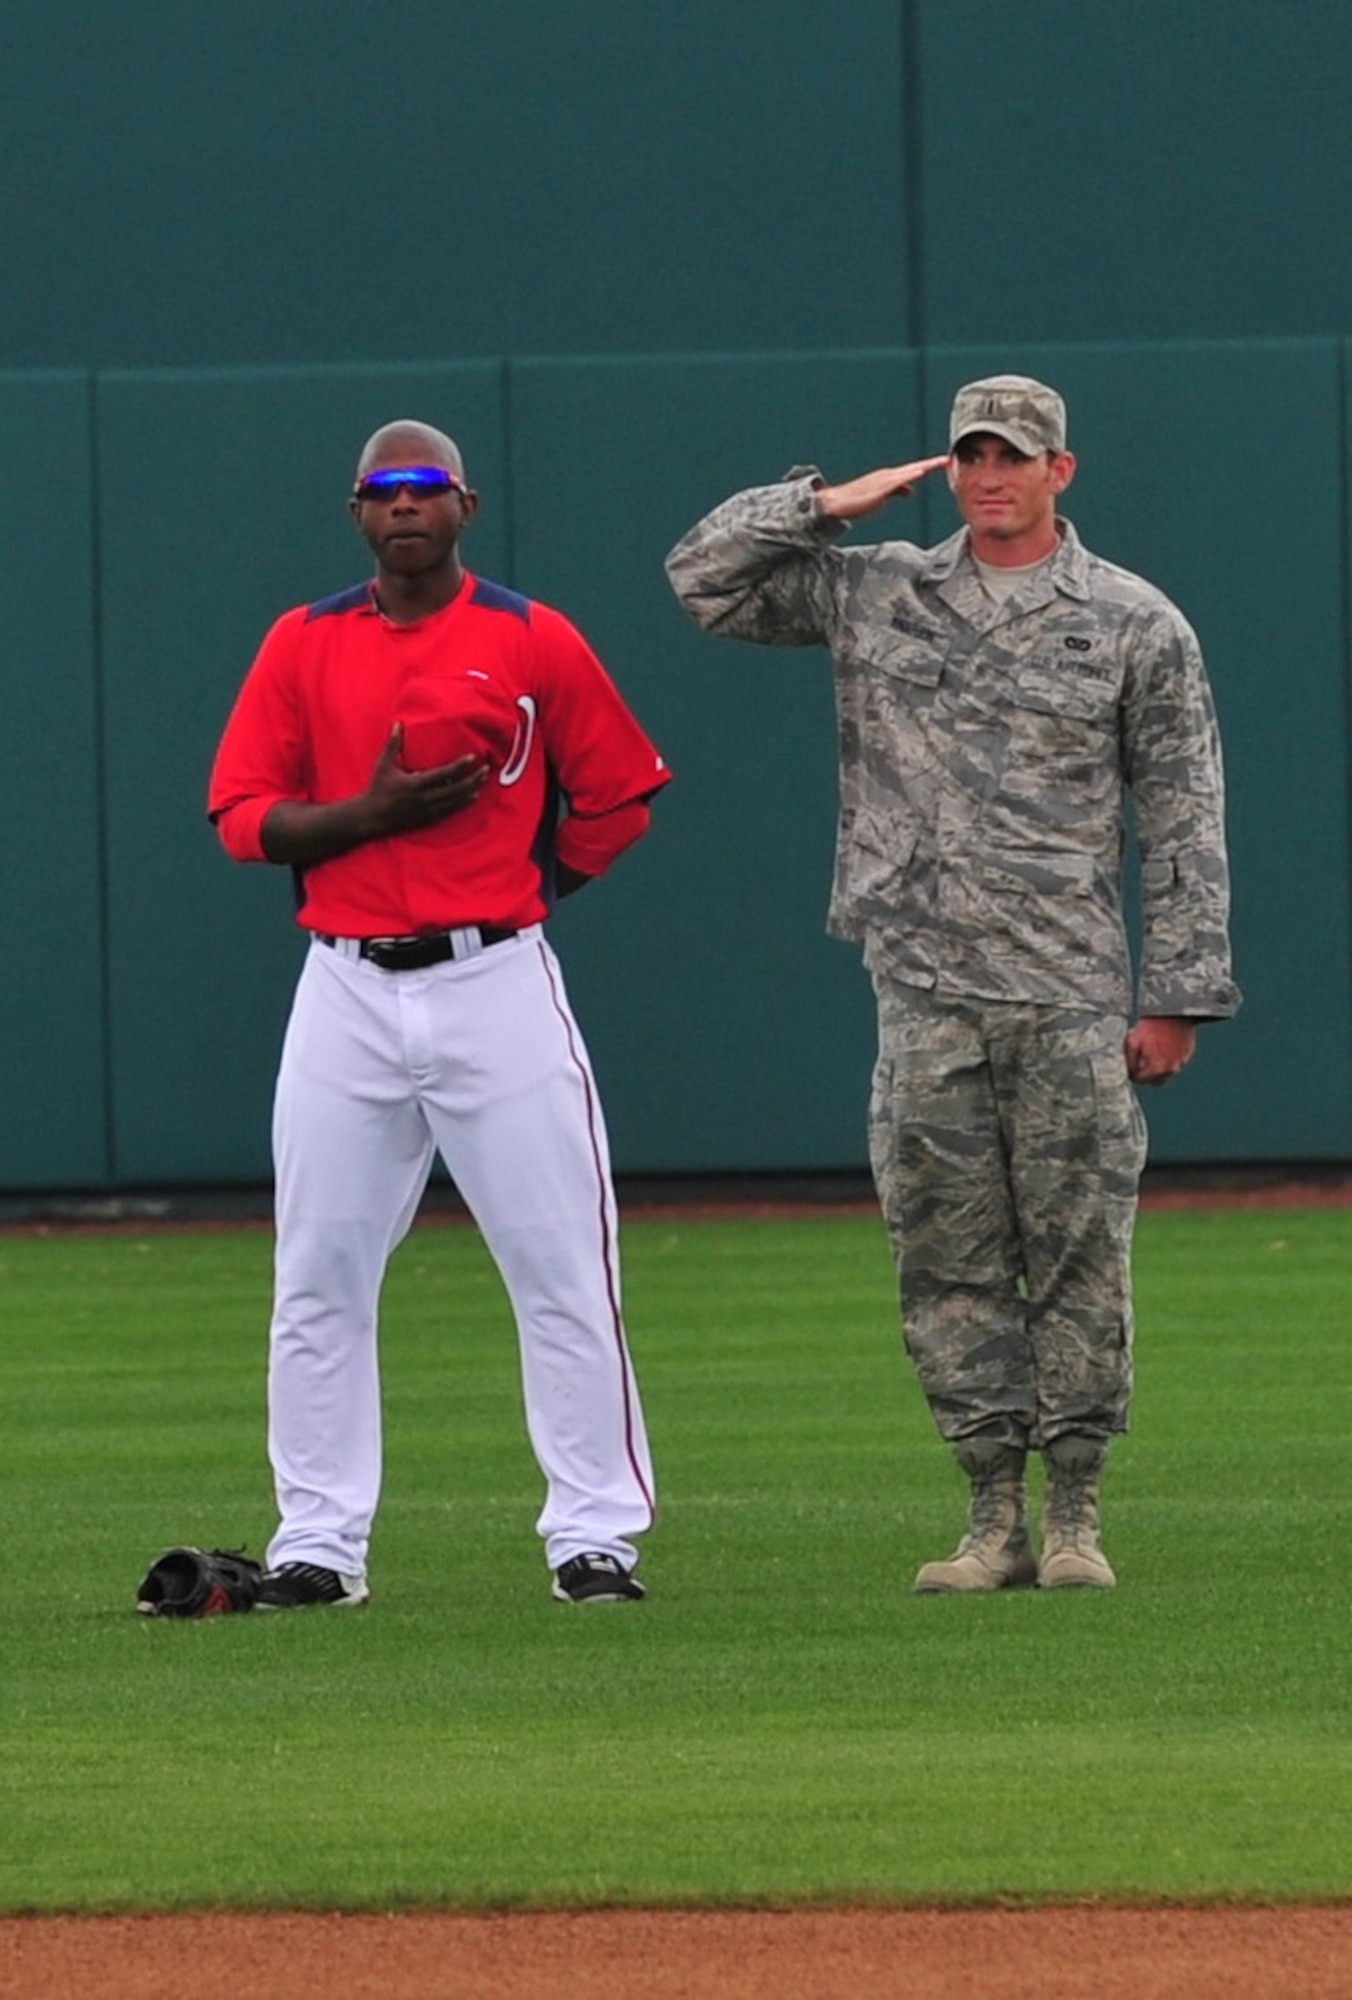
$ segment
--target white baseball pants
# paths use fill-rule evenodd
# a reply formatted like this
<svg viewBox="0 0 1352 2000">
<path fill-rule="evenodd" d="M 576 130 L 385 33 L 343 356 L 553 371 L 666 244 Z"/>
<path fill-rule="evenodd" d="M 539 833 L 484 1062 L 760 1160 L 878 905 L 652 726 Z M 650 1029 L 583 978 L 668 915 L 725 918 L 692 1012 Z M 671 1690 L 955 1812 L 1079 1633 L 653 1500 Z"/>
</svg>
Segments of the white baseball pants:
<svg viewBox="0 0 1352 2000">
<path fill-rule="evenodd" d="M 381 1479 L 381 1418 L 377 1336 L 379 1294 L 388 1259 L 410 1227 L 439 1150 L 503 1277 L 517 1323 L 528 1433 L 547 1488 L 537 1525 L 551 1569 L 588 1550 L 636 1561 L 632 1538 L 653 1523 L 653 1477 L 642 1411 L 622 1320 L 616 1215 L 606 1135 L 595 1083 L 554 952 L 537 927 L 467 958 L 416 971 L 386 972 L 351 955 L 352 946 L 312 944 L 298 983 L 281 1059 L 274 1108 L 277 1243 L 269 1377 L 269 1445 L 281 1522 L 266 1554 L 270 1566 L 301 1560 L 352 1575 L 364 1574 Z"/>
</svg>

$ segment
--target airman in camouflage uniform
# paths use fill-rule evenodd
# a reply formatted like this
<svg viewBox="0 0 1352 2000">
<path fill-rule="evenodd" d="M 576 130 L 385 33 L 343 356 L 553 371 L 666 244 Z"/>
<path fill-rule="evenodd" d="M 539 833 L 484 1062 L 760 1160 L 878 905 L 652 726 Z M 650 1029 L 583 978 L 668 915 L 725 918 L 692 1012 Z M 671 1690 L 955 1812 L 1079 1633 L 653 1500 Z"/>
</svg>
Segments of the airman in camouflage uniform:
<svg viewBox="0 0 1352 2000">
<path fill-rule="evenodd" d="M 841 787 L 836 872 L 827 928 L 860 944 L 878 996 L 879 1046 L 870 1113 L 870 1160 L 901 1277 L 906 1342 L 939 1429 L 972 1484 L 968 1530 L 954 1556 L 920 1569 L 919 1591 L 985 1590 L 1029 1583 L 1110 1587 L 1116 1580 L 1099 1543 L 1098 1482 L 1109 1438 L 1126 1429 L 1132 1383 L 1131 1237 L 1147 1140 L 1133 1084 L 1163 1084 L 1192 1057 L 1196 1022 L 1230 1016 L 1240 1003 L 1230 966 L 1222 769 L 1214 708 L 1198 643 L 1182 613 L 1152 585 L 1088 552 L 1055 505 L 1074 475 L 1061 397 L 1028 377 L 1000 376 L 965 386 L 953 403 L 949 453 L 832 486 L 811 466 L 722 503 L 679 542 L 666 563 L 675 592 L 704 630 L 765 644 L 830 647 L 835 667 Z M 837 548 L 841 533 L 945 466 L 965 527 L 933 550 L 899 542 Z M 1128 788 L 1141 864 L 1142 942 L 1134 1019 L 1121 878 Z M 1041 1556 L 1035 1557 L 1026 1519 L 1025 1462 L 1037 1449 L 1047 1469 Z"/>
</svg>

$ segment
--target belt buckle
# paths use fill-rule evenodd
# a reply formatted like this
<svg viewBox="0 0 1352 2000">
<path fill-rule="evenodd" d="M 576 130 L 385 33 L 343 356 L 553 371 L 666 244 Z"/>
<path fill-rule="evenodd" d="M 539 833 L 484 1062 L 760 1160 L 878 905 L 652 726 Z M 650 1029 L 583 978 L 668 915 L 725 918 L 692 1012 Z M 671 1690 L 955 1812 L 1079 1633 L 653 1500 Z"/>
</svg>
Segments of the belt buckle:
<svg viewBox="0 0 1352 2000">
<path fill-rule="evenodd" d="M 427 967 L 448 960 L 458 961 L 475 956 L 492 945 L 510 940 L 519 934 L 513 929 L 487 925 L 463 925 L 449 931 L 405 936 L 374 937 L 362 940 L 359 949 L 360 956 L 383 970 L 394 972 Z"/>
<path fill-rule="evenodd" d="M 443 941 L 435 936 L 407 937 L 389 936 L 362 940 L 361 955 L 379 969 L 392 972 L 418 968 L 435 960 L 427 955 L 430 948 Z"/>
<path fill-rule="evenodd" d="M 451 958 L 463 958 L 457 933 L 444 930 L 429 930 L 413 938 L 366 938 L 362 951 L 372 966 L 380 966 L 381 972 L 424 972 L 428 966 L 439 966 Z"/>
</svg>

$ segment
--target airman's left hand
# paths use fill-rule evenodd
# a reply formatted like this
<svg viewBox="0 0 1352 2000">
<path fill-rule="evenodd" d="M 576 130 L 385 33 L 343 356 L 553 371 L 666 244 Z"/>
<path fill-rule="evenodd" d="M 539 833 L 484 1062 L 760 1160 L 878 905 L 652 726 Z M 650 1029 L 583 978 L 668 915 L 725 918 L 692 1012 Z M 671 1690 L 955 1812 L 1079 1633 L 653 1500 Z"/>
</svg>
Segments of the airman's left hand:
<svg viewBox="0 0 1352 2000">
<path fill-rule="evenodd" d="M 1193 1021 L 1180 1017 L 1144 1017 L 1131 1028 L 1126 1038 L 1125 1053 L 1129 1077 L 1137 1084 L 1153 1086 L 1163 1085 L 1181 1072 L 1195 1053 L 1196 1029 Z"/>
</svg>

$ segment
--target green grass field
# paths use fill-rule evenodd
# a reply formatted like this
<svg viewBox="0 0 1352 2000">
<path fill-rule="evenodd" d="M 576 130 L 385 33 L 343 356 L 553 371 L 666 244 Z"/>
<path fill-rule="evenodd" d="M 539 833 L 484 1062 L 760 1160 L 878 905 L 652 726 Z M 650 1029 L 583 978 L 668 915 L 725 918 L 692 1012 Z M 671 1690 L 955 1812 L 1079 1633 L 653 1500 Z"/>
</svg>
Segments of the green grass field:
<svg viewBox="0 0 1352 2000">
<path fill-rule="evenodd" d="M 1116 1593 L 1008 1593 L 985 1601 L 912 1597 L 914 1567 L 956 1542 L 966 1496 L 901 1354 L 881 1225 L 855 1217 L 694 1222 L 630 1219 L 625 1230 L 627 1308 L 657 1459 L 663 1514 L 645 1555 L 646 1604 L 585 1609 L 553 1605 L 534 1528 L 540 1485 L 523 1436 L 514 1339 L 500 1285 L 472 1229 L 420 1227 L 393 1264 L 384 1305 L 388 1467 L 367 1611 L 161 1624 L 134 1615 L 134 1588 L 148 1560 L 177 1540 L 264 1546 L 273 1521 L 263 1443 L 263 1367 L 272 1242 L 263 1229 L 0 1238 L 5 1361 L 0 1409 L 0 1798 L 0 1911 L 266 1906 L 356 1908 L 1109 1898 L 1302 1899 L 1352 1895 L 1347 1464 L 1352 1412 L 1347 1336 L 1352 1210 L 1145 1214 L 1138 1233 L 1138 1391 L 1133 1434 L 1116 1446 L 1105 1486 L 1105 1539 L 1121 1582 Z"/>
</svg>

